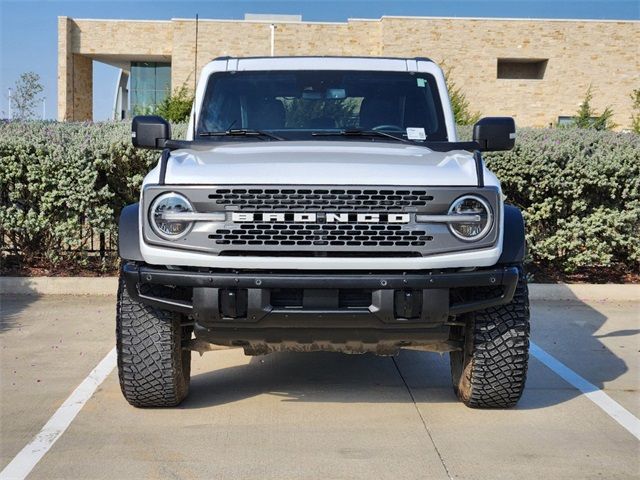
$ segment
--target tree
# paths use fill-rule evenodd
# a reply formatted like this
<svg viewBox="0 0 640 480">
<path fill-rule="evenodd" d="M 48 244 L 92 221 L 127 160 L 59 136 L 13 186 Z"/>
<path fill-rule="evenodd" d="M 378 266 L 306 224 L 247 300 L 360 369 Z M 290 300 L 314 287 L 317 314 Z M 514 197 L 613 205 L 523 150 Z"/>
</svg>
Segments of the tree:
<svg viewBox="0 0 640 480">
<path fill-rule="evenodd" d="M 184 85 L 165 97 L 160 104 L 158 104 L 156 111 L 157 114 L 174 123 L 178 123 L 187 121 L 189 117 L 194 99 L 194 96 L 190 90 Z"/>
<path fill-rule="evenodd" d="M 630 96 L 633 102 L 632 108 L 634 112 L 631 117 L 631 128 L 634 133 L 640 134 L 640 88 L 634 90 Z"/>
<path fill-rule="evenodd" d="M 40 81 L 40 76 L 34 72 L 27 72 L 22 74 L 16 82 L 13 90 L 10 95 L 9 99 L 11 104 L 13 118 L 17 120 L 29 120 L 35 118 L 36 114 L 36 109 L 40 100 L 40 95 L 44 89 Z"/>
<path fill-rule="evenodd" d="M 458 88 L 457 86 L 451 77 L 451 68 L 447 68 L 445 71 L 445 79 L 456 124 L 459 125 L 473 125 L 479 120 L 481 116 L 480 112 L 472 112 L 470 109 L 469 102 L 459 86 Z"/>
<path fill-rule="evenodd" d="M 610 106 L 606 107 L 602 114 L 598 115 L 591 105 L 591 100 L 593 99 L 592 86 L 590 85 L 587 90 L 585 97 L 579 108 L 578 112 L 574 118 L 574 127 L 601 130 L 609 130 L 615 128 L 616 124 L 612 120 L 613 112 Z"/>
</svg>

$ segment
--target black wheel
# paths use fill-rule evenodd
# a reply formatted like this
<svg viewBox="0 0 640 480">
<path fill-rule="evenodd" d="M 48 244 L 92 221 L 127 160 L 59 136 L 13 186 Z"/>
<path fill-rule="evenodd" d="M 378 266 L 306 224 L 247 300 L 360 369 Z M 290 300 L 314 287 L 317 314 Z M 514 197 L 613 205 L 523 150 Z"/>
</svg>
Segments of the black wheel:
<svg viewBox="0 0 640 480">
<path fill-rule="evenodd" d="M 169 407 L 178 405 L 188 394 L 190 375 L 191 352 L 183 347 L 191 335 L 191 327 L 181 327 L 181 315 L 172 312 L 161 310 L 138 302 L 130 298 L 122 278 L 119 283 L 117 305 L 117 324 L 116 329 L 119 379 L 122 392 L 127 401 L 134 407 Z M 155 294 L 162 295 L 162 292 L 153 290 Z"/>
<path fill-rule="evenodd" d="M 529 336 L 530 331 L 528 291 L 526 279 L 520 267 L 520 275 L 512 303 L 467 314 L 461 317 L 465 322 L 465 327 L 454 327 L 453 336 L 464 341 L 464 351 L 450 352 L 451 373 L 454 390 L 459 399 L 468 407 L 479 408 L 509 408 L 515 406 L 524 391 L 528 364 Z"/>
</svg>

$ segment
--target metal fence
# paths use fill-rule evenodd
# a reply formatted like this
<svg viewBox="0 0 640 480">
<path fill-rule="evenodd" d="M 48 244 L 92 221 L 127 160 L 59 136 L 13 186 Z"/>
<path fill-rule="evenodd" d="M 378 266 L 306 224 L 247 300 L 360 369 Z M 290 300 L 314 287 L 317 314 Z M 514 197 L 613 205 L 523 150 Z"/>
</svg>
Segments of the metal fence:
<svg viewBox="0 0 640 480">
<path fill-rule="evenodd" d="M 67 246 L 59 249 L 61 251 L 73 254 L 77 253 L 81 253 L 91 257 L 96 257 L 103 258 L 111 256 L 117 253 L 117 235 L 112 232 L 106 234 L 103 232 L 95 232 L 93 228 L 83 224 L 77 238 L 80 239 L 80 246 L 76 247 Z M 0 227 L 0 251 L 3 255 L 7 254 L 12 255 L 19 255 L 21 252 L 19 245 L 15 245 L 11 237 L 10 232 Z"/>
</svg>

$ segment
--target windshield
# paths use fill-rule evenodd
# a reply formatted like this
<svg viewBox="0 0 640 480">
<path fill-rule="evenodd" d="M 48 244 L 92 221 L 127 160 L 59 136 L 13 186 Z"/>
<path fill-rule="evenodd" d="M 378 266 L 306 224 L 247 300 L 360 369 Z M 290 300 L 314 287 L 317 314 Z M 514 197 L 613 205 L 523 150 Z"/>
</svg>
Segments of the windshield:
<svg viewBox="0 0 640 480">
<path fill-rule="evenodd" d="M 206 133 L 245 129 L 275 133 L 283 139 L 348 139 L 330 135 L 348 130 L 378 131 L 415 141 L 447 141 L 445 124 L 435 79 L 432 75 L 424 73 L 371 71 L 317 71 L 247 71 L 214 73 L 209 79 L 200 115 L 197 132 L 201 136 Z M 393 141 L 383 136 L 374 136 L 371 141 Z M 218 141 L 229 137 L 206 137 Z M 318 136 L 319 131 L 328 135 Z"/>
</svg>

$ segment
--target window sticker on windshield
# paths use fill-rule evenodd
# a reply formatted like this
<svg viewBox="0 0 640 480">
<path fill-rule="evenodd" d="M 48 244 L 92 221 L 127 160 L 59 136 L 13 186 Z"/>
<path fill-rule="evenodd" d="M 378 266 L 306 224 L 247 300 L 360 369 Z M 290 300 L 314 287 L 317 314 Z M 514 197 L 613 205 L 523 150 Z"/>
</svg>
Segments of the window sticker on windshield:
<svg viewBox="0 0 640 480">
<path fill-rule="evenodd" d="M 417 85 L 418 87 L 422 87 L 424 88 L 426 83 L 424 78 L 417 78 Z"/>
<path fill-rule="evenodd" d="M 408 127 L 406 128 L 407 138 L 410 140 L 425 140 L 426 136 L 425 129 L 421 127 L 420 128 L 416 127 Z"/>
</svg>

